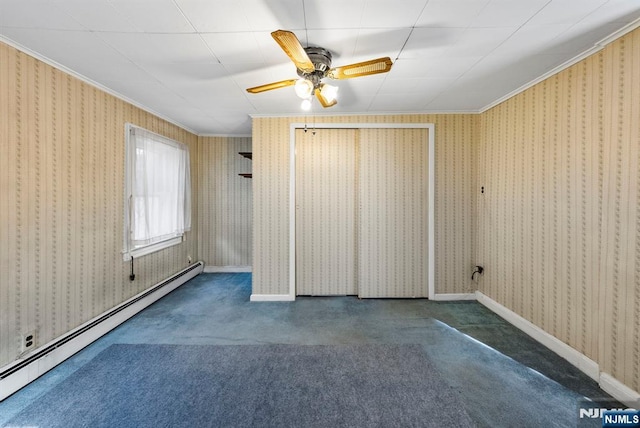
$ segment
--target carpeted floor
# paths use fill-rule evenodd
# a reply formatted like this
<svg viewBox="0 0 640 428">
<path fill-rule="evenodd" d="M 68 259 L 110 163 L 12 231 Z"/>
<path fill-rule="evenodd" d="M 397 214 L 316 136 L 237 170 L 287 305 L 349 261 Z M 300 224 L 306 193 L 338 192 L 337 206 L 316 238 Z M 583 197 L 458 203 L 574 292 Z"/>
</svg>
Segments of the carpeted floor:
<svg viewBox="0 0 640 428">
<path fill-rule="evenodd" d="M 8 425 L 59 427 L 250 427 L 470 427 L 474 426 L 457 395 L 441 377 L 420 345 L 259 345 L 235 346 L 119 345 L 115 344 L 103 351 L 89 363 L 10 420 Z"/>
<path fill-rule="evenodd" d="M 175 420 L 187 420 L 198 415 L 191 412 L 191 395 L 202 396 L 216 392 L 197 383 L 193 390 L 182 379 L 196 374 L 175 376 L 181 380 L 143 389 L 130 382 L 120 384 L 119 375 L 109 375 L 109 370 L 140 378 L 160 362 L 148 355 L 142 363 L 114 363 L 98 369 L 108 354 L 135 344 L 130 349 L 183 349 L 237 349 L 239 354 L 256 348 L 314 349 L 319 345 L 336 349 L 357 346 L 387 346 L 398 349 L 421 347 L 423 354 L 421 359 L 429 374 L 437 373 L 454 393 L 437 397 L 443 408 L 461 407 L 477 427 L 600 427 L 600 419 L 579 419 L 579 407 L 620 407 L 589 378 L 567 362 L 476 302 L 435 302 L 424 299 L 359 299 L 352 297 L 302 297 L 293 302 L 250 302 L 251 274 L 225 274 L 201 274 L 154 304 L 20 391 L 0 403 L 0 426 L 51 426 L 66 416 L 65 426 L 100 426 L 102 419 L 85 419 L 99 409 L 112 414 L 134 404 L 148 414 L 150 408 L 174 414 Z M 283 384 L 273 383 L 268 391 L 258 395 L 260 401 L 248 402 L 255 392 L 246 387 L 241 400 L 242 405 L 257 415 L 269 406 Z M 114 405 L 100 395 L 112 388 L 126 406 Z M 143 398 L 141 392 L 171 400 L 171 405 L 156 405 L 153 398 Z M 428 426 L 430 418 L 422 418 L 415 426 Z M 150 424 L 157 419 L 141 418 L 140 425 Z M 377 400 L 376 406 L 385 407 L 386 398 Z M 191 364 L 194 373 L 199 373 L 198 364 Z M 307 371 L 291 377 L 303 379 Z M 87 385 L 77 385 L 82 375 Z M 154 380 L 160 382 L 165 378 L 159 374 Z M 77 399 L 85 403 L 76 408 Z M 409 423 L 390 426 L 413 426 Z M 283 357 L 278 363 L 287 363 Z"/>
</svg>

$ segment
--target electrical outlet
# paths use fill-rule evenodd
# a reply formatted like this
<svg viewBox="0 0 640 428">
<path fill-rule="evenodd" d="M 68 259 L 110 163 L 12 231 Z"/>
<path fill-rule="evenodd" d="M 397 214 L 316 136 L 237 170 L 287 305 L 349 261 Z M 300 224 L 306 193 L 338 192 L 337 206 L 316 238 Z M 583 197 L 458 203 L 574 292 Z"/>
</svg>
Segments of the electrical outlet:
<svg viewBox="0 0 640 428">
<path fill-rule="evenodd" d="M 30 351 L 30 350 L 35 348 L 36 343 L 36 339 L 35 332 L 31 331 L 31 332 L 24 333 L 22 336 L 22 352 Z"/>
</svg>

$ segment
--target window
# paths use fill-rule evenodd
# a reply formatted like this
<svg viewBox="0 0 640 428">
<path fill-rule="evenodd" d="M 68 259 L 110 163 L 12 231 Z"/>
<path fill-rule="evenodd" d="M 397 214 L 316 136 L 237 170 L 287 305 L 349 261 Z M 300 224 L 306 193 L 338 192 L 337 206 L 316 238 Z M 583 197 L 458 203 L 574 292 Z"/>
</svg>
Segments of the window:
<svg viewBox="0 0 640 428">
<path fill-rule="evenodd" d="M 126 159 L 124 253 L 125 260 L 147 254 L 182 242 L 185 232 L 191 229 L 190 163 L 188 146 L 127 123 L 126 130 Z"/>
</svg>

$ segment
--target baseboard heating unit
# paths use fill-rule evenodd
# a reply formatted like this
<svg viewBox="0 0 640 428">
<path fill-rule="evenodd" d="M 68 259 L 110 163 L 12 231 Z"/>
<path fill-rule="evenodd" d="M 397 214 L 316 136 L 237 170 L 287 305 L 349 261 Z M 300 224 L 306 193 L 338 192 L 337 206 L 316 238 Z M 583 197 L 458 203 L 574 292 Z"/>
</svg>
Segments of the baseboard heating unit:
<svg viewBox="0 0 640 428">
<path fill-rule="evenodd" d="M 198 261 L 163 281 L 136 295 L 124 302 L 85 323 L 73 330 L 34 350 L 20 359 L 0 369 L 0 401 L 1 401 L 53 368 L 159 299 L 201 273 L 204 268 L 204 262 Z"/>
</svg>

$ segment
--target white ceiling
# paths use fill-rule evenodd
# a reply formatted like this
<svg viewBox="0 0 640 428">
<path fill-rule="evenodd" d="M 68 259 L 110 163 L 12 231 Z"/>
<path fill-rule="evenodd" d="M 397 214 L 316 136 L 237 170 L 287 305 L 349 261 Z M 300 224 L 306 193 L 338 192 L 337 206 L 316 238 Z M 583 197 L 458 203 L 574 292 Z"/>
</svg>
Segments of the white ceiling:
<svg viewBox="0 0 640 428">
<path fill-rule="evenodd" d="M 232 135 L 251 134 L 251 115 L 301 115 L 300 102 L 291 87 L 249 95 L 245 88 L 296 77 L 295 67 L 269 34 L 278 28 L 294 31 L 304 46 L 322 46 L 332 52 L 334 67 L 388 55 L 395 64 L 389 73 L 333 82 L 340 88 L 338 105 L 325 111 L 315 102 L 314 113 L 477 112 L 562 63 L 591 48 L 595 43 L 640 17 L 640 0 L 0 0 L 0 34 L 6 41 L 49 60 L 153 112 L 199 134 Z"/>
</svg>

